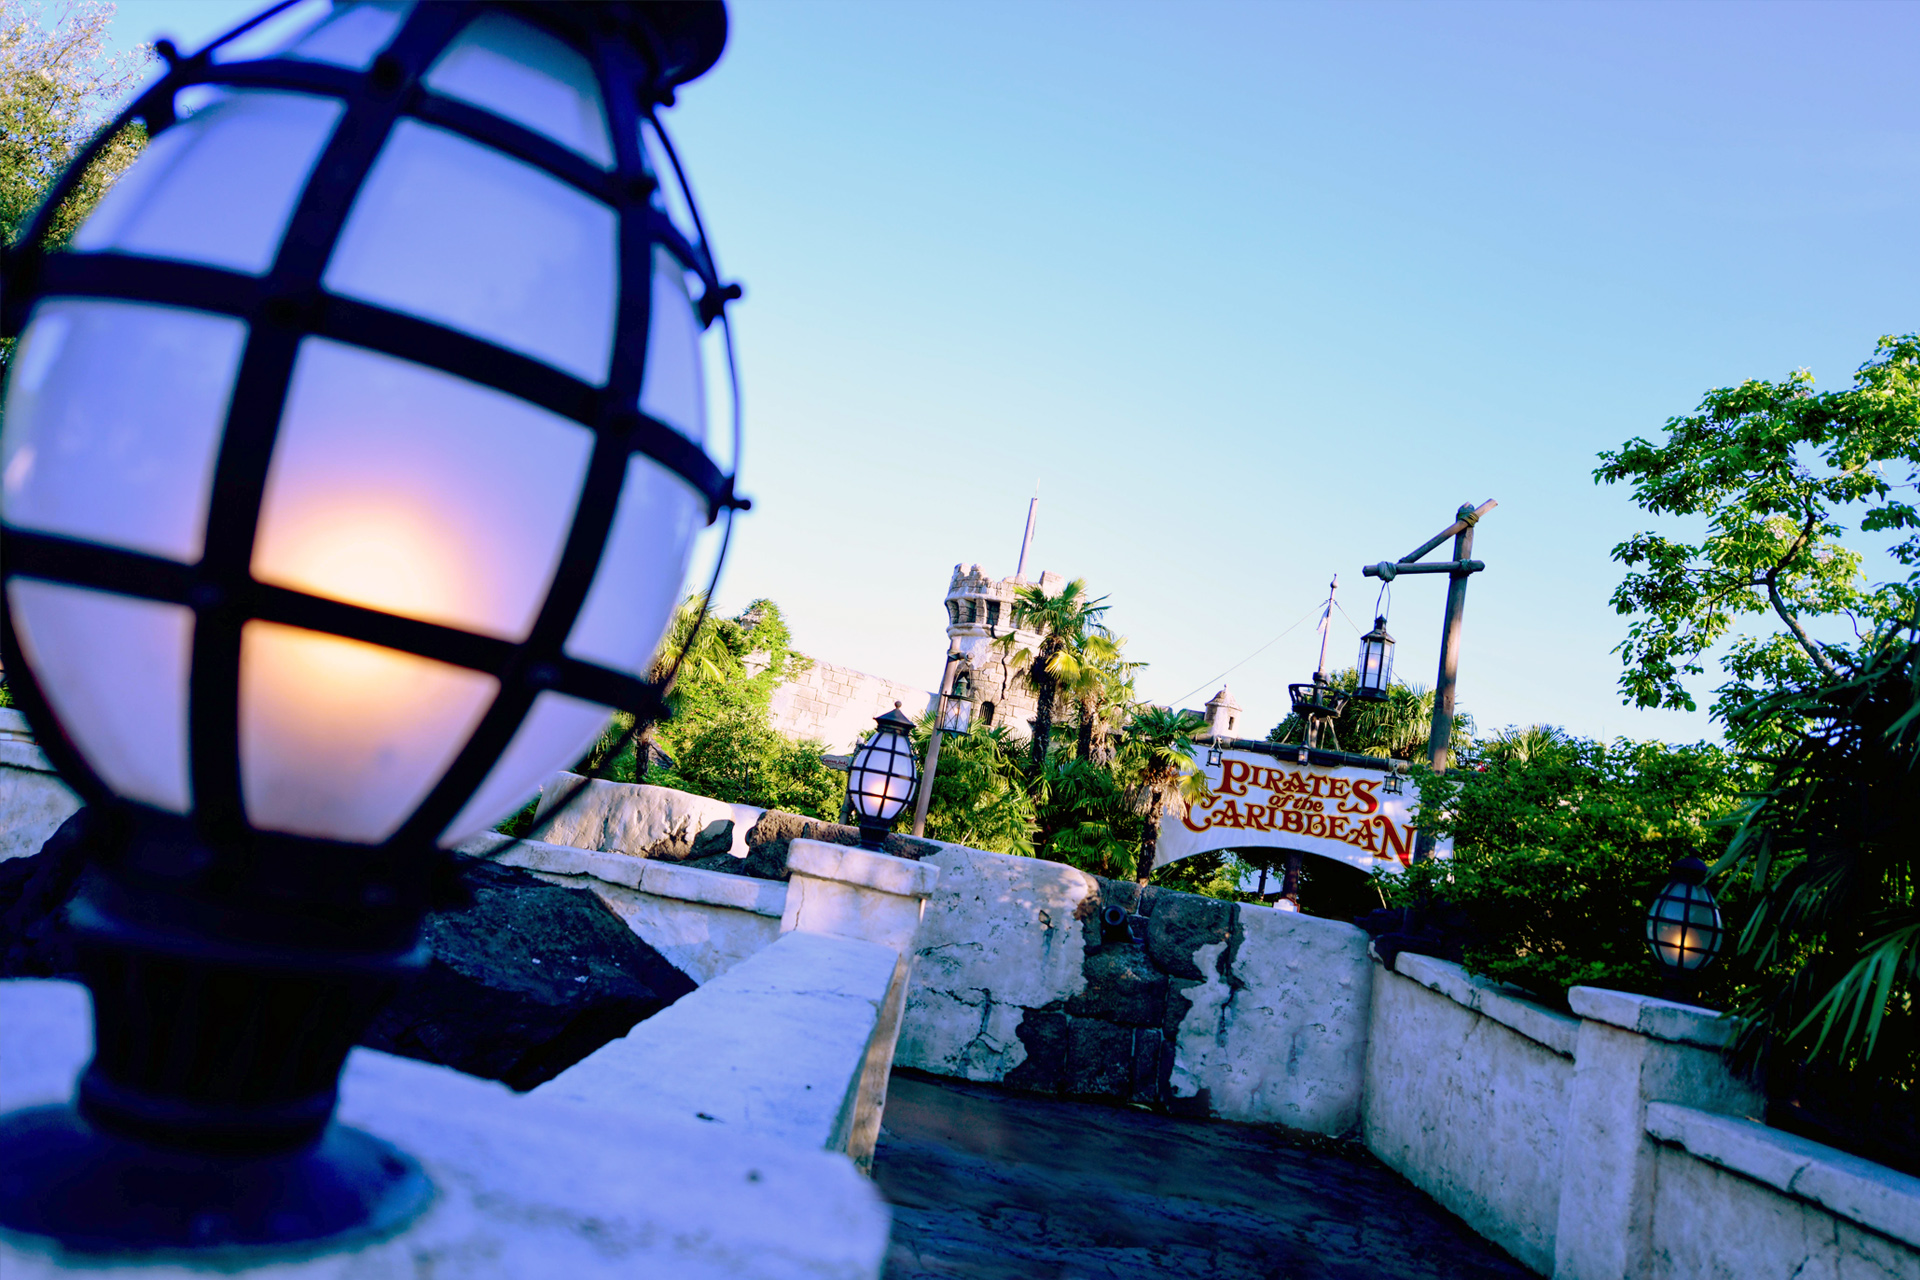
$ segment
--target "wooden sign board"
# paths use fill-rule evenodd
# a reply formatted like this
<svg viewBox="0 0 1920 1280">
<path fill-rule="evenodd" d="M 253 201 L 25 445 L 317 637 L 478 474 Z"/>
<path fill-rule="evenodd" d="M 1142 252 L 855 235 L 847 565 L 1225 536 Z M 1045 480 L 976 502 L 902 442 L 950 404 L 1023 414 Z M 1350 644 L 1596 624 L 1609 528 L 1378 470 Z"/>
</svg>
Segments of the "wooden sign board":
<svg viewBox="0 0 1920 1280">
<path fill-rule="evenodd" d="M 1400 778 L 1400 794 L 1389 792 L 1389 761 L 1373 765 L 1346 763 L 1299 763 L 1290 749 L 1284 757 L 1242 750 L 1223 750 L 1219 764 L 1204 767 L 1212 798 L 1163 816 L 1156 849 L 1156 867 L 1195 855 L 1224 849 L 1298 851 L 1335 859 L 1363 870 L 1397 872 L 1410 863 L 1416 836 L 1414 819 L 1419 794 L 1410 779 Z M 1441 840 L 1434 851 L 1444 857 L 1451 843 Z"/>
</svg>

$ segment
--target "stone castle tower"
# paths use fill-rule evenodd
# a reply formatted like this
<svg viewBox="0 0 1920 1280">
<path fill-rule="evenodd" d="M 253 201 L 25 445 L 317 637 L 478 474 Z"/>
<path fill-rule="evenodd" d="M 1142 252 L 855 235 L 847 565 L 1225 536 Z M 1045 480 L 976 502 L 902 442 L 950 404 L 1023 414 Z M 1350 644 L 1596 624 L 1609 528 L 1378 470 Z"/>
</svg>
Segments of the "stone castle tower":
<svg viewBox="0 0 1920 1280">
<path fill-rule="evenodd" d="M 956 565 L 945 600 L 948 619 L 949 652 L 958 652 L 965 658 L 955 675 L 965 672 L 971 685 L 974 722 L 977 726 L 1008 725 L 1024 738 L 1038 709 L 1033 693 L 1022 683 L 1011 657 L 995 646 L 996 639 L 1013 634 L 1015 647 L 1036 650 L 1041 640 L 1036 632 L 1014 629 L 1012 615 L 1016 589 L 1034 585 L 1050 596 L 1063 589 L 1066 580 L 1058 573 L 1042 572 L 1037 582 L 1015 575 L 994 581 L 978 565 Z"/>
</svg>

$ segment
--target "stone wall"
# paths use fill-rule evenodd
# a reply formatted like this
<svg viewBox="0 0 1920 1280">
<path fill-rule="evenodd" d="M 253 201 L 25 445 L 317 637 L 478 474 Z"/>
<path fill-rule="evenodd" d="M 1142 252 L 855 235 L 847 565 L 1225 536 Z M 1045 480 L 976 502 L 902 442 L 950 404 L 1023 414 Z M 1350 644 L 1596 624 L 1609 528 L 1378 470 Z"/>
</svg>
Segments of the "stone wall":
<svg viewBox="0 0 1920 1280">
<path fill-rule="evenodd" d="M 822 741 L 832 753 L 847 753 L 874 726 L 874 719 L 900 703 L 903 712 L 914 719 L 932 710 L 937 696 L 934 691 L 901 684 L 847 668 L 816 661 L 806 672 L 776 688 L 771 701 L 771 723 L 775 729 L 791 737 Z"/>
<path fill-rule="evenodd" d="M 0 708 L 0 861 L 35 854 L 59 826 L 80 807 L 78 799 L 57 777 L 45 756 L 35 744 L 23 714 L 10 708 Z"/>
<path fill-rule="evenodd" d="M 1173 1112 L 1281 1124 L 1327 1134 L 1347 1133 L 1358 1122 L 1371 978 L 1364 933 L 1350 925 L 1095 877 L 1056 863 L 945 846 L 927 858 L 943 870 L 919 938 L 919 965 L 896 1061 L 931 1072 L 1043 1092 L 1144 1104 Z M 1125 918 L 1107 925 L 1107 908 L 1118 908 Z"/>
<path fill-rule="evenodd" d="M 1444 961 L 1403 953 L 1375 979 L 1362 1136 L 1377 1156 L 1531 1268 L 1560 1280 L 1634 1280 L 1733 1275 L 1799 1280 L 1814 1276 L 1920 1280 L 1920 1180 L 1764 1125 L 1761 1096 L 1728 1070 L 1721 1053 L 1733 1024 L 1701 1009 L 1621 992 L 1576 987 L 1570 995 L 1575 1017 L 1549 1010 Z"/>
</svg>

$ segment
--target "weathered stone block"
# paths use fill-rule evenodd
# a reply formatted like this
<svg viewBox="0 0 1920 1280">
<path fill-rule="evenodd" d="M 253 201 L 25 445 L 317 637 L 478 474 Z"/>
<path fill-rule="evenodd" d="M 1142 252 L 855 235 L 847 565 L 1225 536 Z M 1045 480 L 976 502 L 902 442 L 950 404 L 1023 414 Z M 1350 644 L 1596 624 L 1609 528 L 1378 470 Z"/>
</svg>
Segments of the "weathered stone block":
<svg viewBox="0 0 1920 1280">
<path fill-rule="evenodd" d="M 1069 1018 L 1057 1009 L 1028 1009 L 1015 1032 L 1026 1051 L 1026 1059 L 1005 1075 L 1004 1080 L 1011 1087 L 1049 1093 L 1059 1092 L 1065 1083 Z"/>
<path fill-rule="evenodd" d="M 1166 1052 L 1168 1045 L 1166 1037 L 1159 1028 L 1143 1028 L 1136 1032 L 1133 1049 L 1131 1101 L 1156 1106 L 1165 1100 L 1167 1078 L 1171 1069 L 1171 1057 Z"/>
<path fill-rule="evenodd" d="M 1130 1096 L 1133 1080 L 1134 1028 L 1092 1019 L 1071 1017 L 1068 1021 L 1066 1064 L 1063 1088 L 1069 1094 L 1125 1100 Z"/>
<path fill-rule="evenodd" d="M 1163 893 L 1153 902 L 1148 924 L 1148 949 L 1153 963 L 1168 974 L 1181 978 L 1200 979 L 1210 976 L 1202 971 L 1196 960 L 1196 954 L 1201 947 L 1229 942 L 1233 931 L 1235 903 L 1186 894 Z"/>
<path fill-rule="evenodd" d="M 1094 1018 L 1132 1026 L 1161 1026 L 1166 1016 L 1167 977 L 1153 968 L 1142 949 L 1135 947 L 1110 946 L 1089 952 L 1083 964 L 1087 987 L 1068 1001 L 1067 1012 L 1072 1016 Z"/>
</svg>

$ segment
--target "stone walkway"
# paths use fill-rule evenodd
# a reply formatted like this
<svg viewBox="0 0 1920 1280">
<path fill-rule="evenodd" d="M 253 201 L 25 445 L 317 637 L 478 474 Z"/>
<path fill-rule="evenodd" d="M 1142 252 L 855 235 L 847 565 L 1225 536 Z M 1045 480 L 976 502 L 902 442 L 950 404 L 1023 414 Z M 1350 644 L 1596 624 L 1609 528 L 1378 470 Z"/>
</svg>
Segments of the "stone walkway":
<svg viewBox="0 0 1920 1280">
<path fill-rule="evenodd" d="M 1525 1279 L 1529 1272 L 1354 1144 L 1301 1138 L 1251 1126 L 1178 1120 L 1138 1110 L 1056 1100 L 896 1071 L 892 1081 L 873 1176 L 895 1211 L 886 1280 L 1239 1280 Z"/>
</svg>

